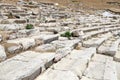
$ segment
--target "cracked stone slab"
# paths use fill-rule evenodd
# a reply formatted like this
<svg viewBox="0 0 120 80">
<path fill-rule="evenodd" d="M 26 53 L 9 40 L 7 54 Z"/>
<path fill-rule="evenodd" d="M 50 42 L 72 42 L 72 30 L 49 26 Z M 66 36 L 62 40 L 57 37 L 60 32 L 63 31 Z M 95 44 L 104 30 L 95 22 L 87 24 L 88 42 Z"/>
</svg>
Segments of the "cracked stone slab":
<svg viewBox="0 0 120 80">
<path fill-rule="evenodd" d="M 3 39 L 2 35 L 1 34 L 0 37 L 0 43 Z"/>
<path fill-rule="evenodd" d="M 67 56 L 67 58 L 74 59 L 86 59 L 90 61 L 92 57 L 96 54 L 96 48 L 94 47 L 90 47 L 92 48 L 87 48 L 80 50 L 73 50 L 69 56 Z"/>
<path fill-rule="evenodd" d="M 120 42 L 120 39 L 113 38 L 113 39 L 107 41 L 101 45 L 98 49 L 98 53 L 107 55 L 114 56 L 116 53 L 118 49 L 118 46 Z"/>
<path fill-rule="evenodd" d="M 51 44 L 46 44 L 39 46 L 35 48 L 35 51 L 42 52 L 55 52 L 56 50 L 55 46 L 54 46 Z"/>
<path fill-rule="evenodd" d="M 48 35 L 42 34 L 44 35 L 34 36 L 30 37 L 36 40 L 42 40 L 43 42 L 43 43 L 47 44 L 45 43 L 49 43 L 53 41 L 58 40 L 58 35 Z"/>
<path fill-rule="evenodd" d="M 36 78 L 35 80 L 79 80 L 79 78 L 77 77 L 78 76 L 73 73 L 74 72 L 63 70 L 58 70 L 48 69 L 46 72 Z"/>
<path fill-rule="evenodd" d="M 6 59 L 7 57 L 4 47 L 0 45 L 0 61 L 2 61 Z"/>
<path fill-rule="evenodd" d="M 94 39 L 83 42 L 83 46 L 87 48 L 92 47 L 98 47 L 105 39 L 104 38 L 98 39 L 99 38 L 94 38 Z"/>
<path fill-rule="evenodd" d="M 90 40 L 83 42 L 83 46 L 88 48 L 89 47 L 98 47 L 105 41 L 112 36 L 108 33 L 102 36 L 102 37 L 90 39 Z"/>
<path fill-rule="evenodd" d="M 69 55 L 72 50 L 71 48 L 67 47 L 64 48 L 60 49 L 57 50 L 55 56 L 54 61 L 56 62 L 60 60 L 64 57 L 68 55 L 68 53 Z"/>
<path fill-rule="evenodd" d="M 35 40 L 31 38 L 18 38 L 20 39 L 8 40 L 7 43 L 14 43 L 19 45 L 20 43 L 25 51 L 26 50 L 31 47 L 34 46 L 35 46 Z"/>
<path fill-rule="evenodd" d="M 79 40 L 69 40 L 61 41 L 57 40 L 59 41 L 54 41 L 50 44 L 54 44 L 52 45 L 56 46 L 57 49 L 67 47 L 73 48 L 77 46 L 76 45 L 81 41 Z"/>
<path fill-rule="evenodd" d="M 103 80 L 104 68 L 105 64 L 104 63 L 96 62 L 91 62 L 88 66 L 88 67 L 85 72 L 84 75 L 85 76 L 89 78 L 94 79 Z"/>
<path fill-rule="evenodd" d="M 49 68 L 47 67 L 51 65 L 55 54 L 53 53 L 47 53 L 45 54 L 44 52 L 44 54 L 31 51 L 27 51 L 25 52 L 24 52 L 16 56 L 5 61 L 1 63 L 0 64 L 0 80 L 26 80 L 30 79 L 28 80 L 33 80 L 34 78 L 40 74 L 43 68 Z"/>
<path fill-rule="evenodd" d="M 115 67 L 117 66 L 115 65 L 114 61 L 110 60 L 112 59 L 107 57 L 109 56 L 106 57 L 98 56 L 96 57 L 99 57 L 94 59 L 93 57 L 93 59 L 88 66 L 88 67 L 85 72 L 84 75 L 86 77 L 91 79 L 102 80 L 117 80 L 117 76 Z M 96 59 L 100 59 L 99 58 L 104 60 L 102 61 L 103 60 L 98 60 Z"/>
<path fill-rule="evenodd" d="M 115 55 L 118 50 L 119 45 L 120 43 L 120 39 L 117 40 L 113 43 L 109 49 L 108 53 L 113 56 Z"/>
<path fill-rule="evenodd" d="M 63 59 L 57 63 L 52 66 L 53 69 L 58 70 L 63 70 L 64 72 L 64 70 L 68 71 L 72 71 L 73 72 L 78 76 L 81 78 L 83 73 L 87 67 L 88 63 L 88 60 L 80 59 L 69 59 L 65 58 Z M 66 65 L 66 63 L 67 63 L 67 64 Z"/>
<path fill-rule="evenodd" d="M 120 63 L 119 62 L 115 62 L 116 64 L 117 75 L 117 79 L 120 80 Z"/>
<path fill-rule="evenodd" d="M 118 50 L 114 57 L 114 61 L 120 62 L 120 51 Z"/>
<path fill-rule="evenodd" d="M 117 74 L 116 65 L 114 61 L 111 61 L 107 60 L 106 62 L 104 76 L 104 80 L 119 80 L 117 78 Z"/>
<path fill-rule="evenodd" d="M 104 63 L 107 61 L 105 60 L 113 61 L 113 57 L 103 55 L 99 54 L 95 54 L 95 55 L 92 59 L 92 61 Z"/>
</svg>

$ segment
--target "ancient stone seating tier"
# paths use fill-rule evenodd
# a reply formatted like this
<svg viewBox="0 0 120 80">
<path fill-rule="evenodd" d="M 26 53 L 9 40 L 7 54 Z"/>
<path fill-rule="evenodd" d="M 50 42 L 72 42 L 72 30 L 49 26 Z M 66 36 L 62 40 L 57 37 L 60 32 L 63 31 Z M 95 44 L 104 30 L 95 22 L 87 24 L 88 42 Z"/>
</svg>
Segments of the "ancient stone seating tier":
<svg viewBox="0 0 120 80">
<path fill-rule="evenodd" d="M 94 10 L 94 14 L 90 14 L 85 12 L 84 10 L 72 11 L 71 5 L 70 9 L 64 6 L 58 6 L 58 3 L 37 3 L 31 0 L 31 2 L 26 2 L 21 0 L 17 3 L 20 5 L 14 5 L 1 3 L 0 6 L 1 10 L 0 11 L 0 80 L 120 80 L 120 15 L 109 12 L 108 13 L 114 15 L 109 17 L 104 15 L 102 16 L 105 10 Z M 33 25 L 33 28 L 27 28 L 26 25 Z"/>
</svg>

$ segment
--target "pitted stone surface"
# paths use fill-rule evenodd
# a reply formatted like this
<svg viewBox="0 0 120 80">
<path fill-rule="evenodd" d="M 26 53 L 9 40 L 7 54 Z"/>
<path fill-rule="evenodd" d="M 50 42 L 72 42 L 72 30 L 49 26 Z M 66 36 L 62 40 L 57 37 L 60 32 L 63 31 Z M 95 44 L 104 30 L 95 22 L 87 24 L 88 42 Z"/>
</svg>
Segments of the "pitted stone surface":
<svg viewBox="0 0 120 80">
<path fill-rule="evenodd" d="M 24 80 L 29 79 L 33 79 L 38 75 L 40 74 L 42 68 L 51 63 L 51 62 L 54 57 L 54 53 L 49 53 L 45 54 L 33 52 L 32 51 L 29 51 L 22 53 L 16 56 L 1 63 L 0 64 L 0 70 L 1 68 L 0 73 L 0 79 L 3 80 L 7 80 L 9 79 L 11 80 L 26 79 Z"/>
<path fill-rule="evenodd" d="M 0 45 L 0 61 L 2 61 L 6 59 L 7 58 L 6 53 L 4 47 Z"/>
</svg>

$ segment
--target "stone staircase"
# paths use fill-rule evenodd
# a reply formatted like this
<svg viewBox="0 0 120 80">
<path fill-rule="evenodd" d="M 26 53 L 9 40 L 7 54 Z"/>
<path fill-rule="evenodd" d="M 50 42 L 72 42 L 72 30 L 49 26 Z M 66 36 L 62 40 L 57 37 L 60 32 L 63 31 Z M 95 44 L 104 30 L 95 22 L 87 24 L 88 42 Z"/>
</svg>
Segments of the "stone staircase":
<svg viewBox="0 0 120 80">
<path fill-rule="evenodd" d="M 36 28 L 27 30 L 24 26 L 28 23 L 20 24 L 14 24 L 13 22 L 8 24 L 0 24 L 0 80 L 120 80 L 120 68 L 119 70 L 120 64 L 120 35 L 119 37 L 120 29 L 120 18 L 114 19 L 110 17 L 103 17 L 99 15 L 95 14 L 93 15 L 87 14 L 81 15 L 83 14 L 74 15 L 77 17 L 74 21 L 74 17 L 68 17 L 70 16 L 74 16 L 73 12 L 68 12 L 69 14 L 67 18 L 66 17 L 62 19 L 61 20 L 60 14 L 59 17 L 59 21 L 54 14 L 59 14 L 62 12 L 62 14 L 66 15 L 66 10 L 65 12 L 64 8 L 60 10 L 59 8 L 52 4 L 45 4 L 41 3 L 43 4 L 36 4 L 36 6 L 42 7 L 43 11 L 45 17 L 47 16 L 47 17 L 45 23 L 44 21 L 36 25 L 33 26 Z M 79 33 L 79 37 L 73 37 L 72 36 L 70 40 L 68 38 L 60 36 L 62 35 L 60 34 L 69 30 L 71 32 L 77 31 Z M 25 14 L 24 9 L 26 10 L 26 17 L 30 17 L 33 16 L 32 10 L 26 6 L 22 6 L 21 10 L 18 9 L 14 10 Z M 11 5 L 5 5 L 3 6 L 7 8 L 10 7 L 9 10 L 12 11 L 15 7 Z M 7 38 L 4 38 L 4 32 L 8 33 Z M 5 13 L 7 12 L 3 10 L 3 16 L 6 17 Z M 35 14 L 34 15 L 37 19 L 39 15 Z M 48 19 L 52 16 L 56 19 Z M 117 17 L 120 16 L 116 14 L 113 16 Z M 27 19 L 22 16 L 23 17 L 19 19 Z M 84 34 L 80 35 L 82 30 Z M 18 19 L 12 19 L 12 21 L 15 20 L 20 20 Z M 55 35 L 54 31 L 58 31 Z M 11 21 L 11 18 L 6 20 Z M 34 24 L 38 23 L 36 20 L 35 23 L 32 24 Z M 52 11 L 56 11 L 53 14 Z M 51 15 L 50 17 L 46 15 Z M 1 22 L 2 18 L 0 21 Z M 17 16 L 17 12 L 16 13 Z"/>
</svg>

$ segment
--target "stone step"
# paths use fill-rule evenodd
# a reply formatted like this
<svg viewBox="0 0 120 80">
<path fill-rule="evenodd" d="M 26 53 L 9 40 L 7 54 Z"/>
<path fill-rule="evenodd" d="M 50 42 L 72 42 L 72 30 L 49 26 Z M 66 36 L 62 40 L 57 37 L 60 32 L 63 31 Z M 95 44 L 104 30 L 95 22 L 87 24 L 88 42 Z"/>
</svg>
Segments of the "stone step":
<svg viewBox="0 0 120 80">
<path fill-rule="evenodd" d="M 120 26 L 120 24 L 116 23 L 116 24 L 107 25 L 103 27 L 103 25 L 99 26 L 91 27 L 83 27 L 79 29 L 73 30 L 74 31 L 79 30 L 77 31 L 82 30 L 84 32 L 86 32 L 98 30 L 103 29 L 103 30 L 109 28 L 116 27 Z M 98 23 L 97 22 L 97 24 L 98 24 Z"/>
<path fill-rule="evenodd" d="M 114 56 L 116 53 L 118 49 L 118 46 L 120 42 L 120 39 L 116 38 L 112 39 L 107 40 L 105 43 L 103 43 L 98 49 L 98 53 L 107 55 Z"/>
<path fill-rule="evenodd" d="M 55 70 L 66 71 L 71 71 L 72 72 L 80 78 L 81 78 L 83 73 L 87 67 L 89 62 L 87 59 L 75 59 L 63 58 L 62 60 L 52 66 L 51 69 Z M 66 63 L 67 63 L 67 64 L 66 65 Z"/>
<path fill-rule="evenodd" d="M 92 31 L 86 34 L 82 37 L 84 39 L 82 40 L 87 40 L 88 39 L 99 34 L 103 34 L 108 32 L 111 31 L 119 31 L 120 29 L 120 27 L 114 27 L 116 28 L 112 27 L 114 28 L 109 28 L 105 30 Z"/>
<path fill-rule="evenodd" d="M 13 30 L 17 30 L 24 29 L 24 28 L 23 24 L 0 24 L 0 30 L 6 31 Z"/>
<path fill-rule="evenodd" d="M 112 57 L 104 56 L 105 55 L 96 54 L 94 58 L 93 56 L 93 58 L 89 65 L 88 66 L 88 67 L 85 72 L 84 75 L 85 77 L 90 78 L 87 80 L 91 79 L 96 80 L 117 80 L 117 75 L 116 66 L 115 62 L 114 62 Z"/>
<path fill-rule="evenodd" d="M 49 66 L 53 64 L 53 60 L 55 55 L 55 53 L 44 53 L 44 54 L 31 51 L 28 51 L 24 52 L 20 54 L 5 61 L 0 63 L 0 80 L 32 80 L 37 76 L 43 71 L 49 67 Z"/>
<path fill-rule="evenodd" d="M 118 39 L 113 43 L 112 44 L 109 49 L 109 52 L 108 53 L 115 55 L 117 53 L 120 42 L 120 39 Z"/>
<path fill-rule="evenodd" d="M 117 80 L 120 80 L 120 63 L 118 62 L 116 62 L 116 66 L 117 74 Z"/>
<path fill-rule="evenodd" d="M 45 73 L 36 78 L 35 80 L 79 80 L 79 77 L 78 79 L 77 74 L 76 76 L 73 72 L 64 70 L 62 71 L 63 70 L 58 70 L 48 69 Z"/>
<path fill-rule="evenodd" d="M 104 31 L 102 30 L 100 31 L 96 31 L 85 34 L 82 38 L 84 39 L 82 40 L 86 40 L 90 38 L 99 34 L 107 33 L 109 30 Z"/>
<path fill-rule="evenodd" d="M 89 62 L 92 57 L 92 54 L 93 56 L 96 52 L 96 48 L 85 48 L 87 49 L 75 50 L 74 50 L 68 55 L 60 61 L 52 66 L 46 71 L 41 75 L 36 78 L 35 80 L 68 80 L 69 77 L 69 80 L 79 80 L 82 76 L 83 73 L 87 67 Z"/>
<path fill-rule="evenodd" d="M 87 59 L 89 62 L 93 56 L 94 56 L 96 52 L 96 48 L 94 47 L 89 47 L 91 48 L 86 48 L 82 50 L 73 50 L 70 54 L 70 55 L 65 58 L 76 59 Z"/>
<path fill-rule="evenodd" d="M 118 49 L 114 57 L 114 61 L 120 62 L 120 44 L 118 48 Z"/>
<path fill-rule="evenodd" d="M 81 41 L 78 39 L 74 39 L 76 40 L 57 40 L 50 43 L 58 49 L 68 47 L 74 49 L 75 46 L 76 48 L 76 45 Z"/>
<path fill-rule="evenodd" d="M 3 38 L 1 34 L 0 35 L 0 43 L 3 39 Z"/>
<path fill-rule="evenodd" d="M 39 35 L 41 36 L 35 36 L 28 38 L 21 38 L 12 40 L 8 40 L 7 43 L 8 44 L 17 44 L 9 47 L 7 47 L 7 49 L 8 53 L 13 54 L 16 52 L 17 49 L 17 53 L 21 51 L 23 51 L 29 49 L 29 48 L 37 46 L 43 44 L 49 43 L 55 40 L 58 40 L 58 36 L 56 35 L 43 35 L 45 36 Z M 17 46 L 16 47 L 16 45 L 17 45 Z"/>
<path fill-rule="evenodd" d="M 3 46 L 1 44 L 0 47 L 0 62 L 6 59 L 7 58 L 5 50 Z"/>
<path fill-rule="evenodd" d="M 94 38 L 93 36 L 93 38 L 83 42 L 83 47 L 87 47 L 85 48 L 92 47 L 97 47 L 97 48 L 105 41 L 111 37 L 112 37 L 112 34 L 106 33 L 108 34 L 103 34 Z"/>
</svg>

